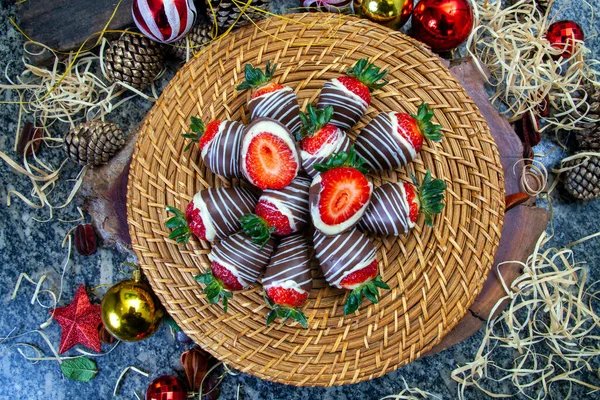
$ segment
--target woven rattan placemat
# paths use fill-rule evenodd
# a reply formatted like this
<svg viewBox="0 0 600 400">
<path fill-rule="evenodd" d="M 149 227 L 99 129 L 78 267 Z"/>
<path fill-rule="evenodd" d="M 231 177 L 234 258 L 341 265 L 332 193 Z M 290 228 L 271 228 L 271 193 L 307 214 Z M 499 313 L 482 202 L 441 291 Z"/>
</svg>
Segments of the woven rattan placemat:
<svg viewBox="0 0 600 400">
<path fill-rule="evenodd" d="M 378 377 L 418 358 L 454 327 L 477 296 L 492 265 L 502 229 L 504 202 L 503 177 L 498 152 L 489 130 L 472 99 L 436 57 L 411 39 L 365 20 L 315 13 L 272 18 L 239 30 L 214 43 L 180 70 L 159 98 L 143 124 L 131 165 L 128 188 L 128 218 L 134 250 L 149 281 L 167 310 L 186 333 L 201 346 L 236 369 L 267 379 L 293 385 L 340 385 Z M 310 327 L 304 330 L 297 324 L 264 326 L 267 310 L 259 287 L 236 293 L 225 315 L 219 305 L 208 305 L 194 276 L 209 266 L 210 245 L 193 239 L 184 249 L 168 238 L 169 230 L 165 227 L 166 205 L 184 208 L 198 190 L 211 186 L 241 185 L 213 175 L 203 165 L 197 148 L 184 153 L 185 141 L 180 134 L 188 130 L 190 116 L 199 116 L 205 121 L 229 118 L 247 120 L 248 93 L 237 94 L 234 87 L 242 80 L 245 63 L 263 66 L 268 59 L 280 64 L 275 79 L 295 89 L 303 110 L 308 102 L 315 103 L 323 83 L 339 74 L 365 56 L 380 66 L 391 68 L 390 83 L 376 94 L 366 116 L 350 134 L 352 138 L 379 111 L 414 111 L 424 99 L 435 109 L 434 121 L 442 125 L 445 138 L 441 144 L 426 143 L 418 159 L 403 170 L 370 175 L 375 185 L 407 178 L 411 170 L 421 179 L 427 169 L 447 183 L 446 208 L 435 219 L 435 229 L 424 226 L 423 217 L 410 233 L 401 237 L 375 238 L 381 274 L 390 287 L 377 306 L 363 302 L 358 315 L 342 316 L 346 292 L 327 286 L 316 264 L 312 272 L 316 280 L 304 310 Z"/>
</svg>

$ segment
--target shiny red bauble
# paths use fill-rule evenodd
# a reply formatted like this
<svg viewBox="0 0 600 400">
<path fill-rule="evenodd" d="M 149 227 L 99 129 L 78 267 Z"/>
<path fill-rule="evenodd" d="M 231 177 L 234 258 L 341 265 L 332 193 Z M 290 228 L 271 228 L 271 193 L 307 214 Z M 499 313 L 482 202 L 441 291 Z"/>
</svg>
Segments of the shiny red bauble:
<svg viewBox="0 0 600 400">
<path fill-rule="evenodd" d="M 414 7 L 412 18 L 412 36 L 418 40 L 430 46 L 433 51 L 438 52 L 448 51 L 456 48 L 466 40 L 472 31 L 474 19 L 472 7 L 468 0 L 422 0 Z"/>
<path fill-rule="evenodd" d="M 153 380 L 146 391 L 145 400 L 187 400 L 187 391 L 184 383 L 176 377 L 165 375 L 157 377 Z"/>
<path fill-rule="evenodd" d="M 140 31 L 149 38 L 161 43 L 169 43 L 177 40 L 183 37 L 193 26 L 196 19 L 197 13 L 193 0 L 132 0 L 132 13 L 134 22 Z"/>
<path fill-rule="evenodd" d="M 550 43 L 552 47 L 561 50 L 565 50 L 560 54 L 553 57 L 557 58 L 561 57 L 565 58 L 569 58 L 577 51 L 578 42 L 582 42 L 584 39 L 584 33 L 582 27 L 575 22 L 568 20 L 564 20 L 562 21 L 558 21 L 550 25 L 546 33 L 546 38 Z"/>
</svg>

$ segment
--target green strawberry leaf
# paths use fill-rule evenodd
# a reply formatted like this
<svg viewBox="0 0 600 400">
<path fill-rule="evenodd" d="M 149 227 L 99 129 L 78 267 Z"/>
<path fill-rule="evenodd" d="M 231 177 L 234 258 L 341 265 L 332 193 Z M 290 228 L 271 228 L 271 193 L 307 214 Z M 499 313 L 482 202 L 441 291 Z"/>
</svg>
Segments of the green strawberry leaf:
<svg viewBox="0 0 600 400">
<path fill-rule="evenodd" d="M 374 285 L 377 287 L 387 290 L 391 289 L 390 288 L 382 279 L 380 275 L 378 275 L 373 281 Z"/>
<path fill-rule="evenodd" d="M 366 284 L 368 285 L 363 286 L 362 290 L 361 291 L 364 296 L 370 301 L 375 304 L 377 304 L 379 300 L 377 290 L 373 283 L 372 285 Z"/>
<path fill-rule="evenodd" d="M 271 323 L 277 318 L 278 314 L 276 310 L 274 309 L 273 309 L 267 314 L 266 321 L 266 326 L 267 326 Z"/>
<path fill-rule="evenodd" d="M 362 297 L 360 293 L 360 290 L 354 289 L 349 295 L 344 306 L 344 315 L 347 315 L 353 313 L 359 308 L 362 301 Z"/>
<path fill-rule="evenodd" d="M 85 357 L 76 358 L 65 360 L 60 364 L 60 368 L 63 374 L 67 379 L 85 382 L 90 381 L 98 372 L 97 367 L 95 361 Z"/>
</svg>

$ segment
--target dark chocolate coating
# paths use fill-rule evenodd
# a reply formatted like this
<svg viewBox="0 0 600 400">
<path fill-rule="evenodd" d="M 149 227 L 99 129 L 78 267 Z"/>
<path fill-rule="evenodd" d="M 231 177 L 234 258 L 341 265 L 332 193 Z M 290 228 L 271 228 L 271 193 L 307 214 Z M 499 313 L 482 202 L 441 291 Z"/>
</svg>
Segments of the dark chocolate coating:
<svg viewBox="0 0 600 400">
<path fill-rule="evenodd" d="M 359 222 L 359 227 L 363 230 L 378 235 L 392 235 L 397 236 L 407 232 L 410 228 L 410 208 L 405 196 L 402 182 L 385 184 L 375 189 L 371 198 L 371 202 L 365 214 Z"/>
<path fill-rule="evenodd" d="M 241 224 L 239 218 L 248 213 L 252 213 L 258 201 L 257 196 L 252 193 L 249 189 L 238 187 L 230 188 L 211 188 L 205 189 L 200 192 L 201 197 L 212 220 L 216 231 L 215 235 L 217 239 L 223 239 L 236 232 L 241 229 Z"/>
<path fill-rule="evenodd" d="M 291 90 L 282 89 L 277 91 L 266 94 L 255 98 L 250 101 L 248 105 L 252 121 L 258 118 L 269 118 L 280 122 L 288 128 L 293 134 L 300 128 L 301 124 L 299 113 L 300 110 L 296 94 Z"/>
<path fill-rule="evenodd" d="M 369 105 L 363 101 L 358 99 L 345 88 L 336 87 L 331 81 L 327 81 L 324 85 L 321 91 L 317 106 L 320 110 L 328 106 L 332 106 L 334 110 L 333 119 L 329 122 L 344 130 L 348 130 L 355 126 L 364 115 Z"/>
<path fill-rule="evenodd" d="M 295 234 L 282 239 L 273 256 L 267 268 L 262 282 L 264 287 L 272 285 L 277 286 L 288 280 L 290 280 L 298 284 L 302 290 L 309 292 L 312 288 L 312 276 L 310 271 L 309 262 L 308 246 L 304 237 L 299 234 Z"/>
<path fill-rule="evenodd" d="M 227 268 L 232 266 L 243 281 L 241 283 L 247 287 L 256 281 L 266 266 L 269 262 L 274 249 L 274 240 L 272 239 L 263 247 L 256 244 L 246 235 L 242 231 L 230 236 L 214 246 L 209 256 L 210 262 L 216 262 Z"/>
<path fill-rule="evenodd" d="M 403 144 L 397 135 L 394 131 L 394 125 L 390 113 L 380 113 L 363 129 L 357 138 L 355 144 L 356 153 L 365 160 L 368 167 L 372 170 L 389 170 L 401 167 L 413 160 L 416 154 L 412 145 L 407 142 Z"/>
<path fill-rule="evenodd" d="M 342 151 L 347 152 L 350 150 L 351 142 L 346 133 L 342 131 L 343 139 L 339 141 L 337 146 L 328 154 L 320 156 L 312 156 L 305 152 L 301 152 L 302 160 L 302 166 L 306 173 L 313 178 L 320 173 L 314 169 L 314 164 L 321 163 L 325 163 L 327 160 L 333 153 Z"/>
<path fill-rule="evenodd" d="M 244 125 L 236 121 L 228 121 L 226 120 L 221 122 L 224 124 L 222 132 L 215 137 L 207 146 L 206 153 L 203 157 L 203 162 L 214 174 L 229 178 L 244 178 L 239 165 L 239 161 L 242 137 L 243 137 Z"/>
<path fill-rule="evenodd" d="M 356 229 L 352 230 L 335 236 L 326 236 L 321 234 L 315 230 L 314 237 L 314 243 L 315 255 L 321 266 L 325 278 L 331 285 L 339 287 L 339 283 L 347 273 L 359 264 L 369 265 L 364 263 L 368 261 L 372 262 L 376 256 L 376 249 L 374 245 L 365 234 Z"/>
<path fill-rule="evenodd" d="M 280 190 L 265 189 L 258 201 L 264 200 L 274 204 L 279 203 L 289 211 L 293 218 L 296 228 L 295 232 L 301 231 L 306 225 L 309 219 L 308 199 L 309 197 L 308 191 L 311 183 L 311 179 L 301 176 L 297 176 L 288 186 Z"/>
</svg>

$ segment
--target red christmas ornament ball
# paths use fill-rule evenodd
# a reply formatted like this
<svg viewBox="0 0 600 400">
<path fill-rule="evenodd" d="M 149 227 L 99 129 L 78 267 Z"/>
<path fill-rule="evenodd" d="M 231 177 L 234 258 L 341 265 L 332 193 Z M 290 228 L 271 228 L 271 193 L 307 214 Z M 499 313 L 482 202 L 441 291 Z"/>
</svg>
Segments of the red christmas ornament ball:
<svg viewBox="0 0 600 400">
<path fill-rule="evenodd" d="M 185 36 L 195 23 L 197 12 L 193 0 L 133 0 L 132 5 L 132 13 L 135 24 L 142 33 L 152 40 L 162 43 L 169 43 L 177 40 Z"/>
<path fill-rule="evenodd" d="M 550 25 L 546 33 L 546 38 L 553 47 L 560 50 L 565 50 L 560 54 L 552 57 L 556 58 L 562 57 L 565 58 L 570 58 L 577 49 L 578 41 L 584 41 L 584 32 L 580 25 L 573 21 L 567 20 L 561 20 L 563 21 L 558 21 Z"/>
<path fill-rule="evenodd" d="M 183 382 L 178 378 L 173 376 L 165 375 L 156 378 L 151 382 L 146 392 L 145 400 L 187 400 L 187 391 Z"/>
<path fill-rule="evenodd" d="M 468 0 L 421 0 L 415 7 L 413 11 L 412 20 L 413 37 L 427 44 L 434 52 L 442 52 L 454 49 L 464 42 L 468 37 L 472 30 L 474 20 L 472 7 Z"/>
</svg>

